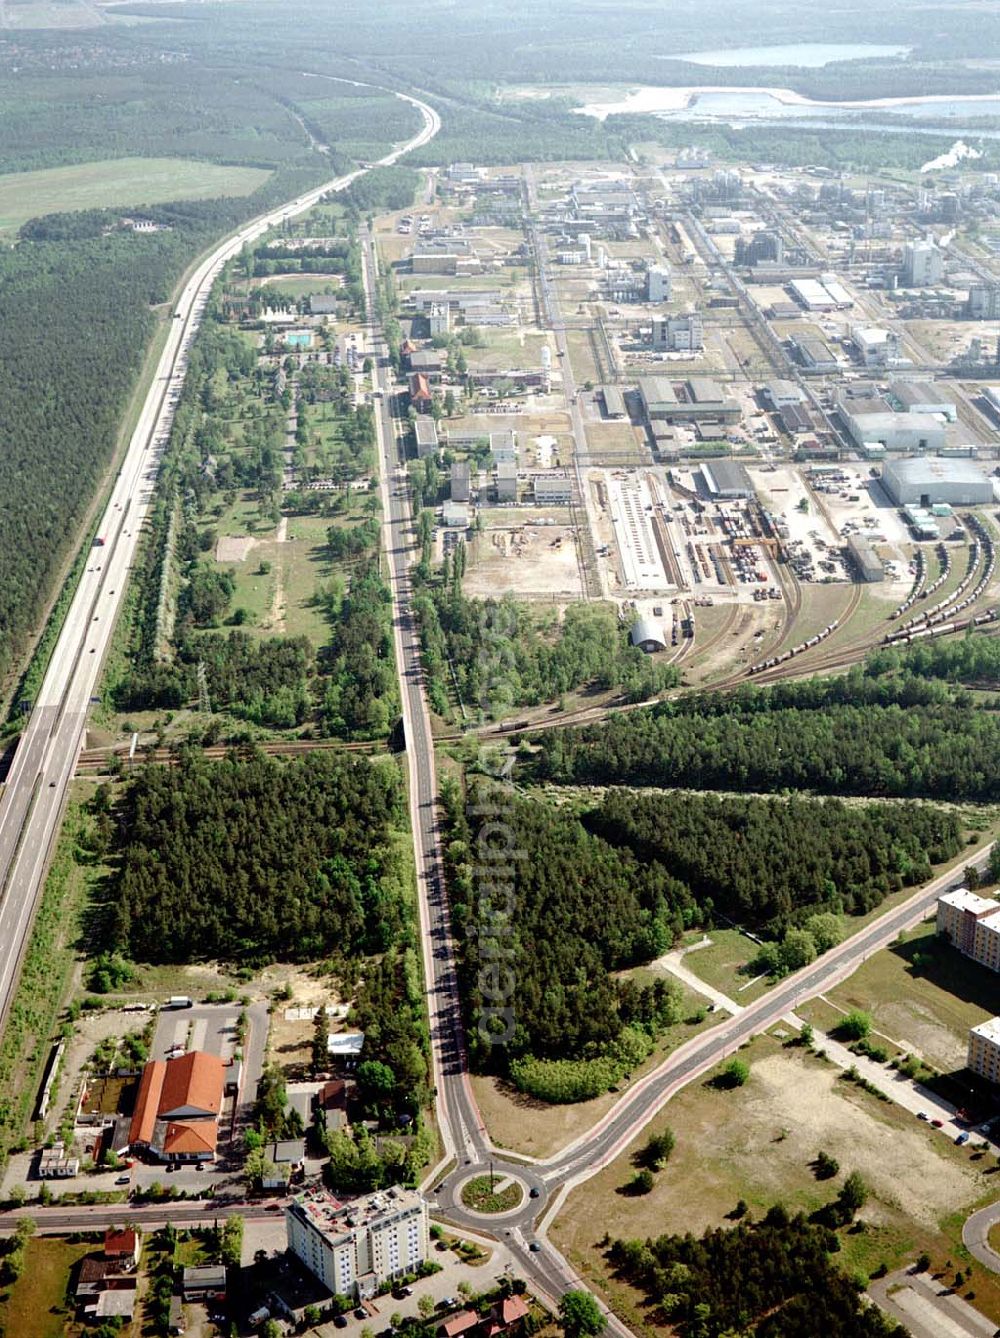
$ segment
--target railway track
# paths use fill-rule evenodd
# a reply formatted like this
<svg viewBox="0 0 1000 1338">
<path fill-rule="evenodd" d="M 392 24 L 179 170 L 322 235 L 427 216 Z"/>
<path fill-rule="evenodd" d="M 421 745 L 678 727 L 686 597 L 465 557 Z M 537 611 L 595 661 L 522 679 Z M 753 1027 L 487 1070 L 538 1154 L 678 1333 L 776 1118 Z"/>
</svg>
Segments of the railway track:
<svg viewBox="0 0 1000 1338">
<path fill-rule="evenodd" d="M 271 756 L 294 756 L 317 751 L 333 751 L 370 754 L 388 751 L 385 743 L 377 741 L 348 742 L 328 739 L 267 741 L 252 746 Z M 129 762 L 128 749 L 124 748 L 82 750 L 78 757 L 76 775 L 106 774 L 112 759 L 117 759 L 118 764 L 127 768 Z M 138 751 L 134 760 L 139 764 L 149 761 L 162 764 L 175 765 L 181 760 L 183 749 L 162 747 Z M 204 745 L 200 750 L 203 756 L 211 760 L 219 760 L 240 749 L 240 745 L 219 745 Z"/>
</svg>

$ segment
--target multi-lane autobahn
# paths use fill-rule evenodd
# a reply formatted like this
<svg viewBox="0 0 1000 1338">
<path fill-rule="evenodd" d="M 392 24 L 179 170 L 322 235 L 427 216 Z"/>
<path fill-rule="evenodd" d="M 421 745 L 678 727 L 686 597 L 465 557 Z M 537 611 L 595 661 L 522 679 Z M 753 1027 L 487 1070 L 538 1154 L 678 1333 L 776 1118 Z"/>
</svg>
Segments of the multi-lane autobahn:
<svg viewBox="0 0 1000 1338">
<path fill-rule="evenodd" d="M 5 1023 L 17 984 L 21 961 L 42 889 L 48 858 L 58 829 L 93 696 L 131 568 L 186 371 L 188 355 L 213 282 L 223 265 L 249 243 L 282 220 L 306 211 L 328 192 L 343 190 L 369 167 L 327 182 L 249 222 L 199 263 L 179 296 L 155 374 L 98 529 L 98 544 L 92 549 L 36 701 L 17 747 L 0 801 L 0 1024 Z M 373 166 L 387 166 L 433 138 L 441 123 L 435 110 L 417 98 L 396 94 L 420 110 L 424 123 L 419 133 Z"/>
</svg>

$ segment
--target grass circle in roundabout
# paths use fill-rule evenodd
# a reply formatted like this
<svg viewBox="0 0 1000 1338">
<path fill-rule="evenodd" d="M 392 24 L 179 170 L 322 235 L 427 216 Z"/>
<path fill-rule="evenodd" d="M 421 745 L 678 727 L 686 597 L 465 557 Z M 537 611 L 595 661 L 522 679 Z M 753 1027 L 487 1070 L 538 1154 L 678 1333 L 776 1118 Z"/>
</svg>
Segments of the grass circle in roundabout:
<svg viewBox="0 0 1000 1338">
<path fill-rule="evenodd" d="M 477 1213 L 492 1215 L 508 1213 L 518 1208 L 524 1199 L 524 1187 L 520 1181 L 502 1173 L 491 1176 L 487 1173 L 471 1177 L 462 1184 L 460 1194 L 462 1204 L 468 1209 Z"/>
</svg>

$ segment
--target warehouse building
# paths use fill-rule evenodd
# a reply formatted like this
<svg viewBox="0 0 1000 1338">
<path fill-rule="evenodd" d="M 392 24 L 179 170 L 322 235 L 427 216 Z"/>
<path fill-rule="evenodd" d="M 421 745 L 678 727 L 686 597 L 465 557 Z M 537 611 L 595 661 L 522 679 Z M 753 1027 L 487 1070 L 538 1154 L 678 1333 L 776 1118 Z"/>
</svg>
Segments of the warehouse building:
<svg viewBox="0 0 1000 1338">
<path fill-rule="evenodd" d="M 946 444 L 946 431 L 943 421 L 936 416 L 913 413 L 896 413 L 889 411 L 868 412 L 855 408 L 850 410 L 842 403 L 841 410 L 845 417 L 848 433 L 859 448 L 868 443 L 879 442 L 888 450 L 909 452 L 914 451 L 938 452 Z"/>
<path fill-rule="evenodd" d="M 616 385 L 605 385 L 601 390 L 606 416 L 611 419 L 620 419 L 626 417 L 626 407 L 623 393 Z"/>
<path fill-rule="evenodd" d="M 847 546 L 851 558 L 861 581 L 867 583 L 881 582 L 885 575 L 883 564 L 868 541 L 859 535 L 852 535 L 848 537 Z"/>
<path fill-rule="evenodd" d="M 795 350 L 803 367 L 810 371 L 821 372 L 831 372 L 836 370 L 838 365 L 836 356 L 823 339 L 812 337 L 805 337 L 793 341 Z"/>
<path fill-rule="evenodd" d="M 706 489 L 713 500 L 748 499 L 754 497 L 754 489 L 746 468 L 737 461 L 723 459 L 701 464 L 700 472 Z"/>
<path fill-rule="evenodd" d="M 637 621 L 630 630 L 630 639 L 632 646 L 637 647 L 650 654 L 666 649 L 666 641 L 661 627 L 651 620 L 643 618 Z"/>
<path fill-rule="evenodd" d="M 902 412 L 921 414 L 940 414 L 952 422 L 957 421 L 957 408 L 955 402 L 946 396 L 941 387 L 925 381 L 897 381 L 891 383 L 890 391 L 891 397 Z"/>
<path fill-rule="evenodd" d="M 952 505 L 982 505 L 993 501 L 993 485 L 974 462 L 968 459 L 927 457 L 923 458 L 908 458 L 887 462 L 883 468 L 882 483 L 895 505 L 904 506 L 911 503 L 924 508 L 939 502 Z"/>
</svg>

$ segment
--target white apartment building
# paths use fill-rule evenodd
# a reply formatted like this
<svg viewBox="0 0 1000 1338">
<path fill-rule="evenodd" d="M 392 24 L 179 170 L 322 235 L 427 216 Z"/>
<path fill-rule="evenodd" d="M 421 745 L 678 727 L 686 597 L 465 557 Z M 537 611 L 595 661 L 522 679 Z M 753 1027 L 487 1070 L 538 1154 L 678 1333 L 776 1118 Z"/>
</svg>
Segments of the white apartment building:
<svg viewBox="0 0 1000 1338">
<path fill-rule="evenodd" d="M 429 1254 L 429 1233 L 426 1203 L 419 1193 L 398 1186 L 345 1203 L 321 1189 L 301 1194 L 285 1210 L 288 1247 L 330 1291 L 356 1299 L 372 1296 L 387 1281 L 415 1271 Z"/>
<path fill-rule="evenodd" d="M 970 1029 L 968 1044 L 967 1067 L 991 1082 L 1000 1084 L 1000 1017 L 994 1017 Z"/>
<path fill-rule="evenodd" d="M 1000 972 L 1000 902 L 979 896 L 962 887 L 938 897 L 936 931 L 946 936 L 960 952 L 991 970 Z"/>
</svg>

